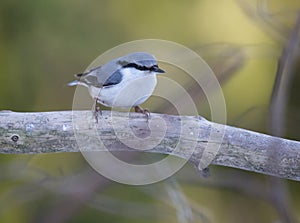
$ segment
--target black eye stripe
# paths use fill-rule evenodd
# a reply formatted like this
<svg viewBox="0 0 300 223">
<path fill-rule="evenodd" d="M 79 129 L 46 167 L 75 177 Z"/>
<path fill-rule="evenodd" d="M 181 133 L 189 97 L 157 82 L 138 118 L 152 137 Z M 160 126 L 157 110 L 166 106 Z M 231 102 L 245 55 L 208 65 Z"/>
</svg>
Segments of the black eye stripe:
<svg viewBox="0 0 300 223">
<path fill-rule="evenodd" d="M 133 63 L 130 63 L 125 65 L 124 64 L 123 68 L 128 68 L 132 67 L 130 68 L 135 68 L 142 71 L 148 71 L 146 70 L 150 71 L 154 71 L 158 66 L 156 65 L 150 66 L 152 67 L 141 66 L 137 64 Z"/>
</svg>

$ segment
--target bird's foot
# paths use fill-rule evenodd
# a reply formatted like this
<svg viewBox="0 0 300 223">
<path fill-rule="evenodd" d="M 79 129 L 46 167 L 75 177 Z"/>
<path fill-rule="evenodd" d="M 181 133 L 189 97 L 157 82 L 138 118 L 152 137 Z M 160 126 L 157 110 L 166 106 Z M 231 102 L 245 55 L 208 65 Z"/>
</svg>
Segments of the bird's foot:
<svg viewBox="0 0 300 223">
<path fill-rule="evenodd" d="M 96 106 L 93 112 L 93 115 L 95 118 L 96 123 L 98 123 L 99 117 L 103 116 L 102 115 L 102 111 L 100 107 L 98 106 Z"/>
<path fill-rule="evenodd" d="M 147 121 L 150 117 L 150 111 L 147 109 L 143 109 L 139 106 L 134 106 L 134 108 L 135 112 L 145 114 L 147 119 Z"/>
<path fill-rule="evenodd" d="M 93 117 L 95 117 L 96 124 L 97 122 L 98 124 L 99 117 L 103 116 L 102 115 L 102 111 L 100 107 L 101 106 L 97 106 L 98 102 L 97 104 L 98 99 L 96 97 L 95 102 L 92 109 L 93 113 Z"/>
</svg>

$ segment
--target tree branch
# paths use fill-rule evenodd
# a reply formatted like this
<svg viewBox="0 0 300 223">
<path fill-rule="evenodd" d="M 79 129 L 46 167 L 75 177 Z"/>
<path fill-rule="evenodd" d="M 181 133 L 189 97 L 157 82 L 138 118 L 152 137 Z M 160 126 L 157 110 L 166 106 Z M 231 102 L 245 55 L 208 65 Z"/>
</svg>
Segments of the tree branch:
<svg viewBox="0 0 300 223">
<path fill-rule="evenodd" d="M 90 111 L 73 111 L 22 113 L 7 111 L 0 111 L 0 154 L 30 154 L 64 152 L 79 152 L 78 143 L 78 128 L 80 128 L 80 134 L 84 134 L 83 138 L 85 142 L 84 151 L 91 151 L 137 151 L 122 143 L 124 139 L 131 143 L 137 139 L 128 133 L 129 128 L 138 139 L 147 137 L 151 134 L 151 139 L 156 140 L 163 135 L 163 140 L 151 149 L 143 151 L 172 155 L 187 159 L 198 166 L 201 159 L 206 159 L 204 152 L 209 144 L 220 146 L 216 156 L 207 158 L 212 160 L 212 164 L 231 167 L 283 178 L 300 181 L 300 142 L 284 139 L 242 129 L 210 122 L 199 116 L 175 116 L 152 113 L 149 123 L 143 114 L 130 113 L 128 119 L 128 113 L 112 112 L 104 111 L 97 125 L 93 119 Z M 223 138 L 217 141 L 211 141 L 209 137 L 212 132 L 221 132 L 225 129 Z M 193 140 L 189 135 L 193 132 L 197 132 L 195 148 L 191 153 L 187 142 Z M 270 156 L 270 150 L 274 150 L 275 146 L 280 148 L 276 157 Z M 164 121 L 166 126 L 158 124 L 153 127 L 152 120 Z M 174 149 L 179 140 L 183 140 L 178 150 Z M 105 148 L 94 142 L 99 141 L 99 136 Z M 187 130 L 184 126 L 194 126 Z"/>
</svg>

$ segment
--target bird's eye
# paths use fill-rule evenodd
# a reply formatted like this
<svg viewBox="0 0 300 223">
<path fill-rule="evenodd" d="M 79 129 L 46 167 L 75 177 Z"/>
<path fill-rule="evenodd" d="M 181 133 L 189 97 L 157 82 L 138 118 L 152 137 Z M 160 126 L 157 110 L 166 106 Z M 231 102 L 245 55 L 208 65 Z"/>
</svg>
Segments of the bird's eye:
<svg viewBox="0 0 300 223">
<path fill-rule="evenodd" d="M 143 70 L 144 68 L 144 66 L 141 66 L 137 64 L 133 63 L 129 63 L 125 65 L 124 64 L 123 68 L 135 68 L 139 70 Z"/>
<path fill-rule="evenodd" d="M 139 65 L 135 63 L 129 63 L 125 65 L 123 65 L 123 68 L 128 68 L 132 67 L 130 68 L 135 68 L 142 71 L 155 71 L 158 67 L 158 65 L 154 65 L 150 67 L 144 66 Z"/>
<path fill-rule="evenodd" d="M 149 70 L 151 71 L 155 71 L 158 67 L 158 65 L 154 65 L 150 67 Z"/>
</svg>

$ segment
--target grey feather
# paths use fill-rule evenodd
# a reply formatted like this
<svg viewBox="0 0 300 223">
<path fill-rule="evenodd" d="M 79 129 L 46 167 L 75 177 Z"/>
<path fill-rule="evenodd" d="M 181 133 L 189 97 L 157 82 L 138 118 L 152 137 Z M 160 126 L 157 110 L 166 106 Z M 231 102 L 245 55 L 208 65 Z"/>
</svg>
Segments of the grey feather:
<svg viewBox="0 0 300 223">
<path fill-rule="evenodd" d="M 78 84 L 83 85 L 92 86 L 100 88 L 104 86 L 108 86 L 115 85 L 121 82 L 122 78 L 122 74 L 118 71 L 125 65 L 130 63 L 134 63 L 143 66 L 148 66 L 150 67 L 157 64 L 155 57 L 150 54 L 143 52 L 134 52 L 136 53 L 129 54 L 119 58 L 117 58 L 101 66 L 95 67 L 84 73 L 75 75 L 75 77 L 79 79 L 77 82 L 75 81 L 69 83 L 69 86 L 74 86 Z"/>
<path fill-rule="evenodd" d="M 117 71 L 111 75 L 105 82 L 103 85 L 104 86 L 108 86 L 117 84 L 121 82 L 123 76 L 122 75 L 120 72 L 121 71 Z"/>
<path fill-rule="evenodd" d="M 70 86 L 74 86 L 78 85 L 78 80 L 74 80 L 74 81 L 68 83 L 67 85 Z"/>
</svg>

